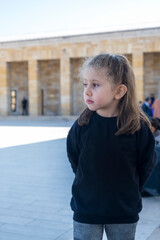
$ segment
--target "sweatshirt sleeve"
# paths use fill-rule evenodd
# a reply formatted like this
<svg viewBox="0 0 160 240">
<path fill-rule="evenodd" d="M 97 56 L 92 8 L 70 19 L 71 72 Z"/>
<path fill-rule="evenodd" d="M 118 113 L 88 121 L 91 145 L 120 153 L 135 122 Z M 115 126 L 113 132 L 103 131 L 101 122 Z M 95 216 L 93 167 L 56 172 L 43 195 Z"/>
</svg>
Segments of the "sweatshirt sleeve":
<svg viewBox="0 0 160 240">
<path fill-rule="evenodd" d="M 78 125 L 78 121 L 76 121 L 71 128 L 68 134 L 67 139 L 67 152 L 68 158 L 71 164 L 72 170 L 73 168 L 73 172 L 76 173 L 78 166 L 78 160 L 80 152 L 79 145 L 79 141 L 78 143 L 79 137 L 79 130 L 80 126 Z"/>
<path fill-rule="evenodd" d="M 153 135 L 148 126 L 144 123 L 141 124 L 141 128 L 138 132 L 138 142 L 137 140 L 138 148 L 138 165 L 139 181 L 139 185 L 140 191 L 142 190 L 144 185 L 151 174 L 155 165 L 155 161 L 156 157 L 154 150 L 155 142 Z"/>
</svg>

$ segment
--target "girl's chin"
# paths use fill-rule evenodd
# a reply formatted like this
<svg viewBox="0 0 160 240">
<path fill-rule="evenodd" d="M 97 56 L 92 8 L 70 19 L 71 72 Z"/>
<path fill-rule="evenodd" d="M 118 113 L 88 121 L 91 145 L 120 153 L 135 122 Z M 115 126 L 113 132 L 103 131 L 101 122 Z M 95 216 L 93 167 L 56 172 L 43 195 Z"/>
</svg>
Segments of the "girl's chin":
<svg viewBox="0 0 160 240">
<path fill-rule="evenodd" d="M 96 108 L 91 106 L 92 105 L 87 105 L 88 109 L 92 111 L 96 111 L 97 109 Z"/>
</svg>

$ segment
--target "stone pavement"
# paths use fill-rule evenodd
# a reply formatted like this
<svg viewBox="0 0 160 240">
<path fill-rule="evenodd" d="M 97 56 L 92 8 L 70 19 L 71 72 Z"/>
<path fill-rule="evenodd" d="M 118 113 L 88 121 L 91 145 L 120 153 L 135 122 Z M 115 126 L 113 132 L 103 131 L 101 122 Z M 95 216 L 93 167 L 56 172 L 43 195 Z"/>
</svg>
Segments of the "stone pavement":
<svg viewBox="0 0 160 240">
<path fill-rule="evenodd" d="M 71 186 L 73 179 L 73 175 L 66 156 L 65 145 L 66 130 L 59 140 L 56 132 L 62 127 L 70 127 L 73 122 L 74 118 L 67 119 L 55 118 L 33 118 L 0 118 L 0 132 L 5 129 L 5 135 L 0 137 L 0 240 L 72 240 L 72 213 L 69 204 L 71 196 Z M 160 238 L 160 208 L 160 197 L 143 198 L 143 210 L 141 213 L 141 218 L 137 227 L 136 240 L 159 240 Z M 31 142 L 26 144 L 23 140 L 26 136 L 26 129 Z M 10 143 L 9 147 L 3 145 L 3 139 L 7 137 Z M 53 132 L 53 140 L 43 136 L 49 134 L 48 130 Z M 35 134 L 39 134 L 35 143 L 32 140 Z M 21 143 L 15 144 L 17 139 L 21 139 Z M 20 126 L 20 128 L 14 128 Z M 38 126 L 38 132 L 36 131 Z"/>
</svg>

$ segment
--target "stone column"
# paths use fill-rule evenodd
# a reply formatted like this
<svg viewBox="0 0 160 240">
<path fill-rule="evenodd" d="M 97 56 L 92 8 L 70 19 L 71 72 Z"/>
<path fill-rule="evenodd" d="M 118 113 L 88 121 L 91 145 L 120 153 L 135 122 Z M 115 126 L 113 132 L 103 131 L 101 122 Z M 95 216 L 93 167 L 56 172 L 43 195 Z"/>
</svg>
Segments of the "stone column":
<svg viewBox="0 0 160 240">
<path fill-rule="evenodd" d="M 29 98 L 29 115 L 34 116 L 36 116 L 40 114 L 40 107 L 39 105 L 40 101 L 39 97 L 40 97 L 39 89 L 38 72 L 38 62 L 35 60 L 30 60 L 28 63 L 28 80 Z"/>
<path fill-rule="evenodd" d="M 134 71 L 136 83 L 137 95 L 139 101 L 143 101 L 144 99 L 144 70 L 143 63 L 144 61 L 143 56 L 143 52 L 141 51 L 135 50 L 134 52 L 133 50 L 132 61 L 133 71 Z"/>
<path fill-rule="evenodd" d="M 5 62 L 0 62 L 0 114 L 1 116 L 5 116 L 8 115 L 9 99 L 8 85 L 7 76 L 7 63 Z"/>
<path fill-rule="evenodd" d="M 61 103 L 61 114 L 64 115 L 70 115 L 71 113 L 71 88 L 70 65 L 70 59 L 65 49 L 63 49 L 61 53 L 60 66 L 60 91 L 61 97 L 60 95 Z"/>
</svg>

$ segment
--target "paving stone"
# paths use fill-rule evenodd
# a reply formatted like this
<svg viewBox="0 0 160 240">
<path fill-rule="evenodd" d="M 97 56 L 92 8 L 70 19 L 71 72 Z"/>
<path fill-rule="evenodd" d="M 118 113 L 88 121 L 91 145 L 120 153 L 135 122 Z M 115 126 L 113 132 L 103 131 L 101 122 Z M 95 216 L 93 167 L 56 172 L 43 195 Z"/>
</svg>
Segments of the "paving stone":
<svg viewBox="0 0 160 240">
<path fill-rule="evenodd" d="M 42 227 L 43 226 L 39 227 L 39 226 L 37 227 L 29 225 L 10 224 L 6 224 L 1 226 L 1 231 L 4 232 L 11 233 L 19 235 L 23 235 L 28 236 L 28 240 L 31 237 L 49 238 L 55 239 L 62 234 L 66 230 L 59 230 L 54 228 L 54 229 Z"/>
<path fill-rule="evenodd" d="M 146 239 L 148 240 L 156 240 L 160 239 L 160 226 L 158 226 L 152 233 L 149 237 L 149 238 Z"/>
</svg>

